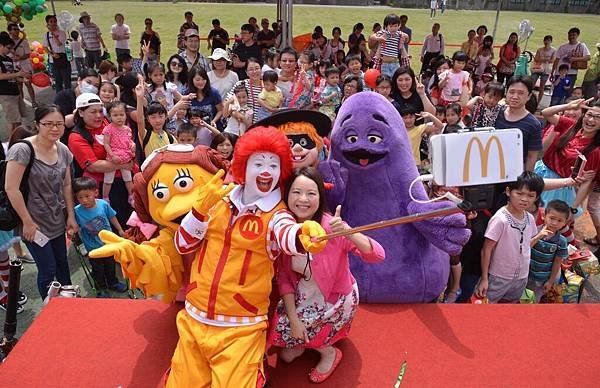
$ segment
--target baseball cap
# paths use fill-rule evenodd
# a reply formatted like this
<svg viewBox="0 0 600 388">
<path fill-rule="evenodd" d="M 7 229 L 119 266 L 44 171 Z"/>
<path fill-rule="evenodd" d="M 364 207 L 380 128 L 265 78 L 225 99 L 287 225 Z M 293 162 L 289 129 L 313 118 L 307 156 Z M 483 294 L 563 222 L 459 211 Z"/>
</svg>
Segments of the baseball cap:
<svg viewBox="0 0 600 388">
<path fill-rule="evenodd" d="M 94 105 L 101 105 L 102 103 L 99 96 L 95 94 L 91 93 L 82 93 L 77 97 L 76 102 L 76 109 L 83 108 Z"/>
<path fill-rule="evenodd" d="M 208 58 L 212 59 L 213 60 L 225 59 L 226 61 L 231 62 L 231 60 L 227 51 L 221 48 L 216 48 L 213 52 Z"/>
<path fill-rule="evenodd" d="M 199 33 L 198 30 L 194 29 L 187 29 L 185 32 L 185 38 L 192 37 L 194 36 L 199 37 Z"/>
</svg>

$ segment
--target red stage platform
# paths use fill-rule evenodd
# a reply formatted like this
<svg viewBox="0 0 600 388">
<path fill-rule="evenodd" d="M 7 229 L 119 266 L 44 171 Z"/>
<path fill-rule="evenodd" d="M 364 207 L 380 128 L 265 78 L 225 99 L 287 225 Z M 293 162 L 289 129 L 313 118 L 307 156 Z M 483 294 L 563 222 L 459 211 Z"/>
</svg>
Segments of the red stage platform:
<svg viewBox="0 0 600 388">
<path fill-rule="evenodd" d="M 349 338 L 339 344 L 345 356 L 338 369 L 323 387 L 393 387 L 404 359 L 408 363 L 401 387 L 536 386 L 568 386 L 589 387 L 596 386 L 600 371 L 596 362 L 595 346 L 600 342 L 600 305 L 443 305 L 429 304 L 425 305 L 361 305 Z M 54 299 L 36 319 L 0 370 L 0 385 L 14 387 L 156 387 L 168 364 L 177 340 L 175 316 L 179 306 L 168 306 L 156 301 L 89 299 Z M 290 365 L 280 364 L 272 373 L 271 387 L 311 387 L 307 379 L 308 370 L 317 360 L 316 354 L 311 351 Z"/>
</svg>

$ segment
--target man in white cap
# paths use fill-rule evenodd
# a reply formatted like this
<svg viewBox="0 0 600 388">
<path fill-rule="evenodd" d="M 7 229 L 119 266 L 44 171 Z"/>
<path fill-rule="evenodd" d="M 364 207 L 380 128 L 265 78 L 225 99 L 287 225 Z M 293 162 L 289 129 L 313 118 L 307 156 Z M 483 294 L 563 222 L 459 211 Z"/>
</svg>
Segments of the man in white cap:
<svg viewBox="0 0 600 388">
<path fill-rule="evenodd" d="M 79 22 L 81 23 L 79 29 L 82 39 L 82 47 L 85 51 L 86 55 L 86 66 L 90 68 L 98 67 L 101 61 L 101 47 L 106 51 L 106 46 L 102 38 L 102 34 L 99 28 L 95 23 L 91 22 L 91 16 L 85 11 L 80 14 Z"/>
<path fill-rule="evenodd" d="M 239 80 L 239 78 L 237 74 L 227 68 L 227 64 L 232 62 L 227 51 L 221 48 L 216 48 L 213 52 L 211 56 L 207 57 L 212 60 L 212 66 L 213 70 L 208 73 L 211 86 L 217 90 L 223 99 Z"/>
<path fill-rule="evenodd" d="M 210 65 L 208 61 L 199 51 L 199 34 L 198 30 L 194 29 L 189 29 L 185 31 L 185 50 L 180 54 L 187 64 L 188 70 L 195 66 L 199 66 L 203 68 L 208 72 L 211 70 Z"/>
</svg>

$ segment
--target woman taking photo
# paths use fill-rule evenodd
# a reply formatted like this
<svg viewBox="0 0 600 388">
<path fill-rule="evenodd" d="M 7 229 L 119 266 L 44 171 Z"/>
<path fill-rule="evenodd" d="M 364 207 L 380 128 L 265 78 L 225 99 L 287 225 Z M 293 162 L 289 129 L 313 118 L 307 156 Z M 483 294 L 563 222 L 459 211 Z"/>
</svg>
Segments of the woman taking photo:
<svg viewBox="0 0 600 388">
<path fill-rule="evenodd" d="M 78 229 L 74 214 L 73 195 L 71 185 L 71 165 L 73 156 L 67 147 L 59 141 L 65 130 L 64 118 L 56 105 L 38 107 L 35 112 L 35 125 L 38 131 L 36 135 L 25 139 L 33 147 L 34 155 L 28 145 L 23 143 L 16 143 L 10 149 L 7 156 L 6 181 L 11 183 L 5 186 L 9 200 L 22 221 L 20 233 L 35 261 L 38 269 L 37 285 L 41 298 L 46 299 L 49 284 L 55 279 L 63 285 L 71 285 L 71 279 L 68 265 L 65 232 L 76 233 Z M 24 198 L 19 188 L 26 168 L 31 158 L 35 158 L 28 177 L 29 187 L 28 198 Z"/>
<path fill-rule="evenodd" d="M 106 159 L 106 149 L 98 140 L 98 136 L 102 134 L 104 128 L 108 123 L 104 117 L 102 104 L 98 96 L 87 93 L 79 96 L 76 103 L 77 110 L 75 114 L 75 127 L 69 136 L 68 141 L 69 149 L 73 150 L 75 176 L 89 176 L 96 180 L 99 188 L 103 188 L 104 173 L 115 171 L 115 176 L 109 197 L 111 206 L 117 213 L 117 219 L 124 226 L 132 210 L 128 200 L 128 194 L 120 174 L 120 170 L 132 170 L 132 163 L 122 164 L 116 164 Z"/>
<path fill-rule="evenodd" d="M 277 281 L 282 299 L 278 304 L 272 321 L 270 338 L 275 346 L 282 347 L 281 356 L 284 361 L 290 362 L 301 355 L 306 349 L 313 349 L 320 353 L 320 360 L 309 374 L 309 380 L 314 383 L 321 383 L 329 377 L 341 361 L 342 351 L 333 344 L 347 336 L 359 302 L 358 288 L 355 280 L 350 271 L 348 254 L 351 253 L 370 263 L 375 263 L 383 260 L 385 256 L 384 250 L 379 243 L 363 234 L 357 233 L 342 237 L 337 237 L 329 240 L 322 251 L 313 255 L 282 256 L 278 266 Z M 338 206 L 333 215 L 325 211 L 325 190 L 323 180 L 318 171 L 312 167 L 304 167 L 293 172 L 285 191 L 285 203 L 299 223 L 309 220 L 319 222 L 326 232 L 333 233 L 350 229 L 340 216 L 342 206 Z"/>
<path fill-rule="evenodd" d="M 515 71 L 517 60 L 521 53 L 518 43 L 518 33 L 512 32 L 505 44 L 501 46 L 499 55 L 500 57 L 497 67 L 497 81 L 503 84 L 512 77 Z"/>
</svg>

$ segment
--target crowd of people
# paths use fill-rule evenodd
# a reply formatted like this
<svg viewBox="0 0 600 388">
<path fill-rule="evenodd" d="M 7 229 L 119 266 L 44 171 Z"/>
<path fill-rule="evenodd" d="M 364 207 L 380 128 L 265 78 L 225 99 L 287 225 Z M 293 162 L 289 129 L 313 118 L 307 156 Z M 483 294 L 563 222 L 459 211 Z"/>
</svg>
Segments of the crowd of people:
<svg viewBox="0 0 600 388">
<path fill-rule="evenodd" d="M 600 178 L 595 174 L 600 164 L 599 42 L 594 53 L 579 39 L 582 32 L 575 26 L 567 31 L 567 42 L 554 49 L 552 35 L 543 37 L 543 45 L 534 53 L 530 76 L 515 74 L 521 51 L 517 33 L 511 33 L 495 58 L 494 41 L 484 25 L 468 30 L 460 49 L 451 53 L 439 23 L 434 23 L 419 51 L 409 45 L 414 37 L 406 15 L 391 14 L 368 31 L 358 22 L 345 40 L 339 26 L 332 29 L 330 37 L 319 25 L 314 28 L 311 44 L 299 52 L 282 44 L 279 24 L 251 17 L 234 40 L 215 18 L 208 39 L 209 57 L 200 52 L 200 33 L 192 12 L 186 12 L 177 37 L 177 53 L 166 53 L 149 17 L 137 43 L 122 13 L 115 14 L 110 36 L 115 43 L 116 64 L 106 59 L 103 34 L 87 12 L 81 12 L 80 26 L 69 34 L 59 29 L 54 14 L 46 17 L 48 31 L 42 36 L 56 93 L 55 105 L 37 107 L 33 126 L 20 125 L 25 86 L 32 104 L 37 105 L 30 81 L 29 45 L 18 24 L 8 24 L 8 32 L 0 32 L 0 100 L 7 125 L 0 137 L 7 144 L 6 191 L 23 224 L 17 230 L 0 234 L 0 275 L 2 279 L 1 308 L 6 304 L 8 249 L 13 246 L 18 257 L 37 265 L 39 296 L 46 298 L 49 283 L 55 279 L 64 284 L 71 284 L 67 258 L 67 237 L 79 231 L 88 250 L 102 246 L 96 232 L 112 228 L 121 235 L 132 210 L 132 178 L 146 157 L 159 148 L 176 143 L 208 146 L 218 151 L 223 159 L 230 161 L 237 142 L 251 125 L 283 109 L 319 110 L 334 122 L 338 111 L 351 95 L 371 90 L 384 96 L 400 113 L 410 140 L 415 164 L 422 173 L 430 172 L 428 135 L 457 132 L 466 127 L 518 128 L 522 131 L 524 175 L 506 187 L 496 208 L 474 213 L 468 223 L 473 235 L 459 256 L 452 259 L 452 273 L 444 299 L 447 303 L 468 301 L 472 295 L 494 302 L 517 302 L 527 286 L 539 299 L 560 279 L 560 262 L 566 258 L 566 243 L 574 244 L 573 219 L 581 214 L 586 201 L 597 235 L 585 240 L 589 245 L 600 245 Z M 110 297 L 109 289 L 122 293 L 128 288 L 115 277 L 115 263 L 109 260 L 92 266 L 99 297 Z M 296 319 L 289 319 L 278 340 L 290 360 L 298 356 L 292 345 L 308 335 Z M 375 241 L 357 234 L 350 241 L 367 259 L 378 260 L 384 255 Z M 318 372 L 328 371 L 339 357 L 329 341 Z M 294 186 L 308 180 L 320 188 L 322 182 L 313 170 L 295 174 Z M 277 311 L 278 316 L 303 309 L 287 298 Z M 585 173 L 572 178 L 572 169 L 581 154 L 586 157 Z M 333 229 L 341 228 L 338 210 L 324 217 Z M 290 263 L 283 277 L 292 290 L 296 268 Z M 18 187 L 23 178 L 33 183 L 26 199 Z M 431 1 L 432 18 L 439 3 L 443 14 L 445 1 Z M 35 242 L 38 231 L 50 240 L 42 246 Z M 432 196 L 454 188 L 429 187 Z M 549 104 L 542 101 L 548 85 L 553 90 Z M 575 86 L 581 69 L 586 69 L 582 85 Z M 73 63 L 77 69 L 77 82 L 70 83 Z M 24 241 L 30 255 L 17 242 L 19 236 Z M 28 297 L 20 293 L 20 310 Z"/>
</svg>

